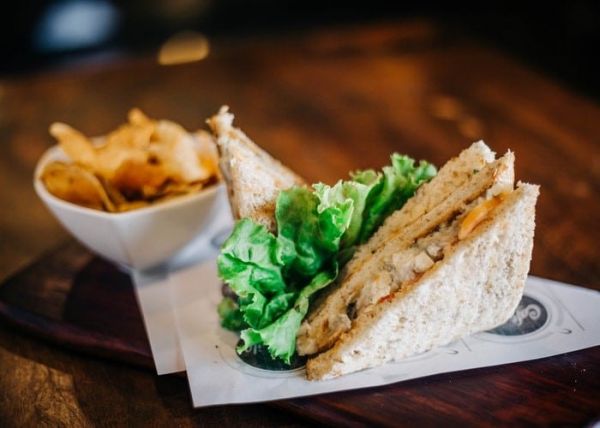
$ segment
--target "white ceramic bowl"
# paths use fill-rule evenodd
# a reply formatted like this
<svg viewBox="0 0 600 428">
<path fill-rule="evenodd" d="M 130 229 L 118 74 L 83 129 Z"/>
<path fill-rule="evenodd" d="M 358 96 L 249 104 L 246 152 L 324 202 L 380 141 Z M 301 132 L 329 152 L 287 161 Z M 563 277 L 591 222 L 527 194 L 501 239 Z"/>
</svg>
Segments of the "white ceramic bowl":
<svg viewBox="0 0 600 428">
<path fill-rule="evenodd" d="M 45 165 L 51 161 L 68 159 L 60 147 L 54 146 L 47 150 L 37 164 L 34 177 L 34 186 L 37 194 L 64 227 L 83 244 L 96 253 L 114 262 L 136 269 L 143 269 L 157 265 L 170 259 L 207 228 L 218 213 L 218 206 L 227 195 L 223 184 L 214 185 L 197 193 L 183 196 L 143 208 L 121 213 L 109 213 L 80 206 L 60 199 L 49 193 L 39 177 Z"/>
</svg>

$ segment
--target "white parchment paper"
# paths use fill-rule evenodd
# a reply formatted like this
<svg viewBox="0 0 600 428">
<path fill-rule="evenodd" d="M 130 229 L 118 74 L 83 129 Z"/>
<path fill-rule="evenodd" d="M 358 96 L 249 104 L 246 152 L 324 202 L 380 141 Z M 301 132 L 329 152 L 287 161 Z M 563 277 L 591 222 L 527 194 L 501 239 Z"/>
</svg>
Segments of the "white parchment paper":
<svg viewBox="0 0 600 428">
<path fill-rule="evenodd" d="M 180 372 L 186 369 L 176 325 L 174 308 L 172 304 L 171 295 L 168 283 L 168 278 L 170 273 L 184 268 L 215 256 L 223 240 L 229 235 L 233 223 L 228 202 L 223 191 L 223 196 L 218 200 L 209 226 L 172 260 L 165 264 L 148 270 L 130 272 L 151 348 L 156 369 L 158 375 Z"/>
<path fill-rule="evenodd" d="M 600 292 L 529 276 L 526 286 L 525 296 L 512 319 L 503 327 L 492 332 L 479 333 L 446 346 L 397 362 L 328 381 L 312 382 L 305 380 L 303 369 L 285 372 L 275 372 L 258 369 L 243 362 L 234 351 L 238 336 L 220 327 L 216 307 L 221 298 L 219 282 L 217 278 L 215 261 L 211 260 L 171 274 L 168 279 L 179 340 L 187 371 L 193 403 L 197 407 L 215 405 L 267 401 L 383 385 L 435 374 L 536 359 L 600 345 Z"/>
<path fill-rule="evenodd" d="M 131 274 L 139 306 L 141 310 L 157 373 L 159 375 L 185 371 L 185 366 L 175 322 L 174 308 L 171 304 L 171 296 L 167 285 L 168 271 L 145 272 L 135 271 Z"/>
</svg>

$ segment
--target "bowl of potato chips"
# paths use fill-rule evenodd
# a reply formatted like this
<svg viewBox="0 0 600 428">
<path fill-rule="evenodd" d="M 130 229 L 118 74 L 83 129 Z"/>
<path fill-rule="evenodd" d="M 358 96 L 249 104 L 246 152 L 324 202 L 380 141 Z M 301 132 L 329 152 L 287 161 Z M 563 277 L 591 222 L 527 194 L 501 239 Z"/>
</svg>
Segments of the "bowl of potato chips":
<svg viewBox="0 0 600 428">
<path fill-rule="evenodd" d="M 34 186 L 38 195 L 63 226 L 76 238 L 93 251 L 110 260 L 129 267 L 141 269 L 156 265 L 171 258 L 204 230 L 215 217 L 221 199 L 225 199 L 225 192 L 220 180 L 217 149 L 211 135 L 206 131 L 188 132 L 176 122 L 150 119 L 138 109 L 129 111 L 128 122 L 103 137 L 90 138 L 64 123 L 53 123 L 50 128 L 51 135 L 58 141 L 58 145 L 49 148 L 39 161 L 35 171 Z"/>
</svg>

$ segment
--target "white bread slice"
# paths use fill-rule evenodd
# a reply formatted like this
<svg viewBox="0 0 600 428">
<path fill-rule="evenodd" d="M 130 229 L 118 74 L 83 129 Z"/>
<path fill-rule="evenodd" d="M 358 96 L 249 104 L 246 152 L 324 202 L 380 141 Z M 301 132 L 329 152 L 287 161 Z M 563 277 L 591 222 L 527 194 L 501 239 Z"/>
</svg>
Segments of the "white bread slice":
<svg viewBox="0 0 600 428">
<path fill-rule="evenodd" d="M 249 218 L 267 227 L 270 231 L 275 232 L 276 226 L 274 213 L 276 199 L 280 191 L 296 185 L 304 184 L 304 180 L 288 168 L 275 159 L 249 139 L 240 129 L 233 127 L 234 114 L 228 113 L 228 106 L 222 106 L 218 114 L 206 120 L 217 140 L 220 157 L 219 166 L 227 187 L 232 213 L 235 219 Z"/>
<path fill-rule="evenodd" d="M 352 321 L 347 309 L 352 305 L 359 311 L 393 291 L 408 279 L 398 266 L 403 264 L 404 270 L 412 268 L 409 264 L 419 262 L 421 250 L 414 245 L 415 241 L 427 235 L 461 211 L 467 210 L 469 206 L 474 206 L 482 196 L 488 197 L 513 188 L 514 176 L 514 156 L 510 151 L 500 159 L 483 165 L 477 173 L 473 173 L 474 168 L 471 162 L 475 161 L 475 166 L 480 166 L 480 161 L 486 162 L 486 159 L 472 159 L 473 149 L 479 149 L 483 143 L 476 143 L 458 157 L 445 165 L 439 172 L 443 179 L 453 177 L 454 188 L 444 182 L 434 181 L 424 185 L 416 197 L 427 206 L 427 212 L 410 201 L 393 215 L 398 223 L 389 222 L 384 225 L 388 232 L 388 236 L 373 236 L 365 246 L 372 248 L 370 252 L 359 251 L 343 271 L 337 283 L 328 290 L 326 297 L 314 303 L 309 315 L 300 328 L 297 339 L 297 349 L 300 355 L 309 355 L 326 350 L 332 346 L 341 334 L 352 327 Z M 405 221 L 411 218 L 418 211 L 417 217 L 411 222 Z M 372 240 L 377 240 L 378 246 L 372 245 Z M 465 159 L 465 152 L 471 159 Z M 434 207 L 432 200 L 438 202 Z"/>
<path fill-rule="evenodd" d="M 370 257 L 373 251 L 380 246 L 382 242 L 387 240 L 442 202 L 453 190 L 458 188 L 470 179 L 476 171 L 481 169 L 487 164 L 495 161 L 495 153 L 482 141 L 477 141 L 463 151 L 456 157 L 446 162 L 433 179 L 419 187 L 416 193 L 406 203 L 401 210 L 398 210 L 388 217 L 383 224 L 368 241 L 359 248 L 355 256 L 348 266 L 350 267 L 362 257 Z"/>
<path fill-rule="evenodd" d="M 420 353 L 449 343 L 463 336 L 496 327 L 506 321 L 513 313 L 521 297 L 531 258 L 535 221 L 535 206 L 539 190 L 537 185 L 521 184 L 512 192 L 463 240 L 459 242 L 419 279 L 359 314 L 350 330 L 341 335 L 333 348 L 309 360 L 307 364 L 307 378 L 314 380 L 328 379 Z"/>
</svg>

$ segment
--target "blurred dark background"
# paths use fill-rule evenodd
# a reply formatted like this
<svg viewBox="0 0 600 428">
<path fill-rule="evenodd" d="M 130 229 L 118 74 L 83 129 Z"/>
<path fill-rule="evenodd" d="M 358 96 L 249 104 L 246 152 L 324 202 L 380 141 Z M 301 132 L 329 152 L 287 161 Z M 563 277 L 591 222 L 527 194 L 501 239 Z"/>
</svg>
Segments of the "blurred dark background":
<svg viewBox="0 0 600 428">
<path fill-rule="evenodd" d="M 79 0 L 23 0 L 4 2 L 0 20 L 0 76 L 12 76 L 88 61 L 105 61 L 125 55 L 156 51 L 159 45 L 172 34 L 182 30 L 197 30 L 209 36 L 230 36 L 254 34 L 274 34 L 312 27 L 420 18 L 429 18 L 444 27 L 448 34 L 475 38 L 509 52 L 531 66 L 552 76 L 587 96 L 600 99 L 600 83 L 597 57 L 600 50 L 600 1 L 581 0 L 557 2 L 469 1 L 441 2 L 430 1 L 410 2 L 395 2 L 376 0 L 358 2 L 305 0 L 299 1 L 255 0 Z"/>
</svg>

